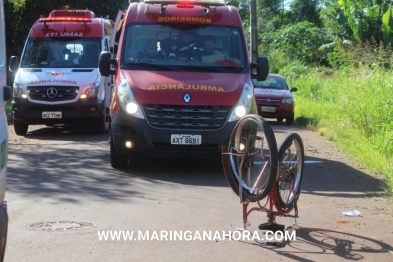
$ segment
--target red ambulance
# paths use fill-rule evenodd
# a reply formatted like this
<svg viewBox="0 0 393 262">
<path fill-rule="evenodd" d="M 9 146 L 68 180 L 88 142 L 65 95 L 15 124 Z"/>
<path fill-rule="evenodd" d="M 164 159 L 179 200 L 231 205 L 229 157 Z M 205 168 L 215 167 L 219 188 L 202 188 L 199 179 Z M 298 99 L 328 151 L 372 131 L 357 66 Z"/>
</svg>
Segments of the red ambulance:
<svg viewBox="0 0 393 262">
<path fill-rule="evenodd" d="M 118 32 L 119 40 L 117 53 L 101 52 L 99 70 L 103 76 L 114 75 L 114 86 L 110 109 L 111 119 L 110 155 L 112 167 L 117 168 L 125 167 L 138 157 L 154 156 L 159 157 L 215 157 L 219 160 L 222 145 L 227 144 L 229 136 L 238 120 L 247 113 L 257 113 L 253 90 L 252 79 L 265 80 L 268 74 L 268 61 L 266 57 L 258 57 L 257 63 L 250 63 L 246 38 L 238 11 L 234 6 L 227 5 L 223 0 L 204 0 L 186 1 L 164 0 L 146 0 L 138 3 L 133 2 L 117 21 L 121 21 L 121 27 Z"/>
<path fill-rule="evenodd" d="M 101 76 L 98 70 L 98 63 L 100 52 L 109 50 L 114 25 L 113 21 L 103 18 L 97 18 L 91 10 L 54 10 L 46 17 L 38 19 L 33 25 L 27 38 L 21 58 L 20 65 L 17 56 L 11 57 L 10 70 L 16 73 L 14 81 L 12 107 L 14 119 L 14 128 L 17 135 L 25 135 L 29 125 L 42 124 L 50 125 L 61 124 L 88 124 L 93 126 L 96 133 L 103 134 L 109 129 L 109 111 L 111 87 L 111 78 Z"/>
</svg>

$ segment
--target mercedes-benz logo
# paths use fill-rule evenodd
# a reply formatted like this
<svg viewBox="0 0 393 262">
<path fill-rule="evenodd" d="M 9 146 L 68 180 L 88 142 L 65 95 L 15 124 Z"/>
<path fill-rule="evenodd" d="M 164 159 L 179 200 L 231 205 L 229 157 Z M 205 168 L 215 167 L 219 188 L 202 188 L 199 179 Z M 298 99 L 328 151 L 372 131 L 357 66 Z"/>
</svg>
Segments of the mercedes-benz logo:
<svg viewBox="0 0 393 262">
<path fill-rule="evenodd" d="M 50 98 L 55 98 L 57 96 L 58 92 L 54 87 L 49 87 L 51 88 L 47 89 L 47 96 Z"/>
<path fill-rule="evenodd" d="M 190 94 L 186 93 L 183 97 L 183 100 L 187 103 L 189 103 L 191 99 L 191 98 Z"/>
</svg>

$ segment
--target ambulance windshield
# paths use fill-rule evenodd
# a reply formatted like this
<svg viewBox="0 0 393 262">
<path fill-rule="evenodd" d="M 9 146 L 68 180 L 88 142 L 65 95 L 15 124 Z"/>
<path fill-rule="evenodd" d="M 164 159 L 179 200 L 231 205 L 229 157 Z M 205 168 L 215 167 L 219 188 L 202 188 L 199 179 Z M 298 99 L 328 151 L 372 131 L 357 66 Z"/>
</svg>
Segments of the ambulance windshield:
<svg viewBox="0 0 393 262">
<path fill-rule="evenodd" d="M 101 40 L 98 38 L 30 38 L 26 44 L 21 60 L 21 68 L 98 68 L 98 62 L 101 49 Z"/>
<path fill-rule="evenodd" d="M 175 69 L 181 71 L 197 71 L 228 72 L 240 72 L 247 69 L 247 54 L 242 33 L 238 28 L 226 26 L 189 24 L 132 24 L 126 28 L 126 31 L 123 44 L 121 67 L 124 69 L 139 69 L 143 70 L 147 67 L 151 67 L 159 70 L 168 70 Z"/>
</svg>

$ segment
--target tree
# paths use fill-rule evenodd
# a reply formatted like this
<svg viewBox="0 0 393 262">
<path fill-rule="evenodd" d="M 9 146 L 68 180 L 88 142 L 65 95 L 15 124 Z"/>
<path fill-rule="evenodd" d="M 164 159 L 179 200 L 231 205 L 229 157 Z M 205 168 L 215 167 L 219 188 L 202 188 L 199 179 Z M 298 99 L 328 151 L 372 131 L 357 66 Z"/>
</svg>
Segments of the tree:
<svg viewBox="0 0 393 262">
<path fill-rule="evenodd" d="M 329 31 L 330 34 L 334 40 L 336 44 L 341 44 L 347 42 L 355 43 L 358 40 L 354 36 L 352 29 L 349 25 L 348 21 L 348 17 L 344 13 L 341 7 L 336 0 L 332 0 L 326 3 L 325 8 L 321 9 L 320 16 L 322 20 L 324 28 Z"/>
<path fill-rule="evenodd" d="M 370 1 L 362 0 L 363 1 L 355 0 L 338 0 L 337 2 L 346 18 L 348 22 L 348 26 L 352 29 L 353 37 L 361 42 L 374 40 L 378 43 L 383 42 L 386 46 L 393 43 L 392 29 L 393 25 L 392 14 L 393 16 L 392 0 L 368 0 Z"/>
<path fill-rule="evenodd" d="M 304 22 L 302 21 L 307 21 L 316 25 L 320 28 L 322 26 L 322 22 L 319 16 L 320 8 L 321 10 L 322 5 L 320 0 L 293 0 L 290 4 L 290 9 L 289 16 L 290 16 L 293 23 Z"/>
<path fill-rule="evenodd" d="M 280 30 L 276 33 L 274 42 L 274 46 L 277 51 L 286 55 L 291 58 L 300 60 L 309 63 L 319 63 L 326 59 L 326 51 L 320 50 L 320 47 L 324 45 L 332 42 L 332 40 L 329 36 L 328 32 L 324 28 L 319 28 L 315 25 L 309 22 L 305 21 L 296 24 L 285 27 Z"/>
</svg>

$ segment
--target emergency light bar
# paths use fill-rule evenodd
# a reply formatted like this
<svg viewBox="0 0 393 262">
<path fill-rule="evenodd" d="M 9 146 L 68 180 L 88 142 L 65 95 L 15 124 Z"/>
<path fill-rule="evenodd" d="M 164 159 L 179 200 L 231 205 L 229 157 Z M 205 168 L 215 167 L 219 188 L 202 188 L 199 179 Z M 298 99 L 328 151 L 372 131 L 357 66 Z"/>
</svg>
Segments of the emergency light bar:
<svg viewBox="0 0 393 262">
<path fill-rule="evenodd" d="M 78 22 L 90 22 L 93 20 L 90 18 L 83 18 L 65 17 L 56 17 L 52 18 L 41 18 L 40 17 L 39 22 L 57 22 L 61 21 Z"/>
<path fill-rule="evenodd" d="M 95 18 L 95 13 L 89 10 L 55 10 L 50 13 L 49 17 L 80 17 L 91 18 Z"/>
<path fill-rule="evenodd" d="M 226 3 L 222 0 L 144 0 L 144 3 L 152 5 L 157 4 L 161 5 L 161 9 L 160 12 L 161 14 L 165 13 L 167 4 L 168 5 L 176 5 L 179 7 L 186 7 L 201 6 L 205 8 L 204 10 L 204 14 L 206 15 L 212 12 L 216 11 L 217 6 L 226 6 Z M 149 12 L 149 8 L 147 7 L 145 11 L 145 15 Z"/>
<path fill-rule="evenodd" d="M 95 19 L 95 15 L 92 11 L 88 10 L 55 10 L 50 13 L 49 17 L 45 18 L 40 18 L 39 21 L 42 22 L 56 22 L 60 21 L 79 22 L 91 22 L 93 17 Z"/>
<path fill-rule="evenodd" d="M 83 29 L 86 29 L 86 23 L 88 22 L 92 22 L 92 19 L 95 18 L 95 14 L 92 11 L 88 10 L 53 10 L 49 15 L 49 17 L 43 18 L 45 17 L 41 17 L 38 21 L 44 23 L 44 28 L 48 28 L 47 22 L 83 22 Z"/>
</svg>

